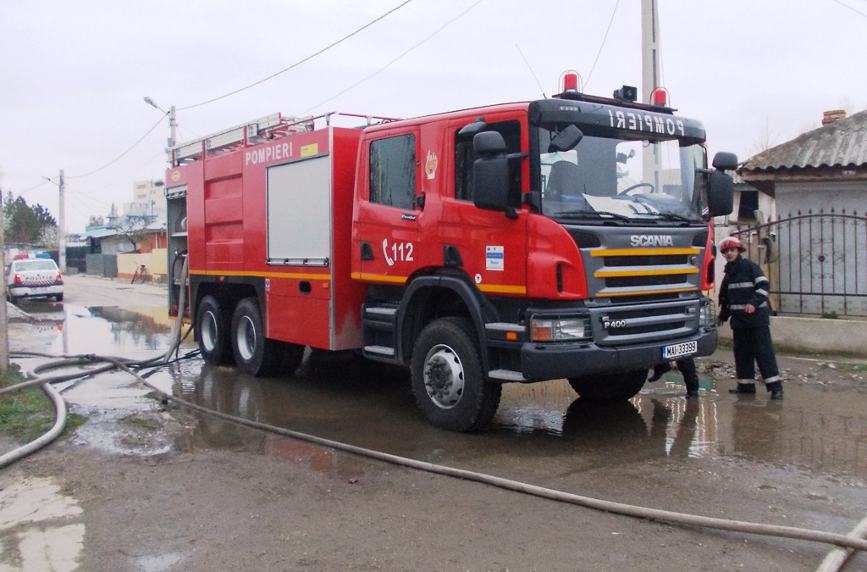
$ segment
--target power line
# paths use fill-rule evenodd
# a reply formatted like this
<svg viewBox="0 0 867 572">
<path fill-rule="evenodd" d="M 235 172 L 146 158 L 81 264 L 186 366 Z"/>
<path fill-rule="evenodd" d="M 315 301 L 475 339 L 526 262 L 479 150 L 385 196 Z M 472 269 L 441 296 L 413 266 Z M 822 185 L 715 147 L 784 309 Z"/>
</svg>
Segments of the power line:
<svg viewBox="0 0 867 572">
<path fill-rule="evenodd" d="M 151 133 L 164 121 L 167 116 L 167 114 L 161 117 L 157 122 L 128 148 L 119 155 L 104 165 L 87 173 L 76 175 L 67 175 L 68 179 L 88 177 L 107 168 L 115 163 L 125 156 L 137 146 Z"/>
<path fill-rule="evenodd" d="M 43 181 L 37 184 L 27 188 L 22 191 L 16 191 L 19 196 L 34 190 L 44 185 L 50 181 L 44 180 Z"/>
<path fill-rule="evenodd" d="M 332 96 L 303 111 L 300 115 L 304 115 L 317 108 L 337 98 L 379 74 L 411 52 L 425 43 L 450 25 L 464 16 L 484 0 L 476 0 L 474 3 L 454 17 L 446 22 L 427 36 L 415 44 L 411 46 L 400 54 L 372 73 L 364 77 Z"/>
<path fill-rule="evenodd" d="M 864 17 L 867 17 L 867 13 L 866 13 L 839 0 L 831 0 L 834 2 L 846 8 L 851 11 L 856 13 Z"/>
<path fill-rule="evenodd" d="M 619 6 L 620 0 L 616 0 L 614 8 L 607 27 L 591 68 L 586 81 L 584 84 L 583 89 L 586 91 L 606 42 L 613 23 Z"/>
<path fill-rule="evenodd" d="M 219 96 L 194 104 L 178 107 L 179 111 L 187 110 L 195 108 L 218 101 L 259 85 L 299 66 L 354 36 L 395 12 L 414 0 L 404 0 L 403 2 L 348 34 L 304 58 L 278 71 L 252 83 Z"/>
</svg>

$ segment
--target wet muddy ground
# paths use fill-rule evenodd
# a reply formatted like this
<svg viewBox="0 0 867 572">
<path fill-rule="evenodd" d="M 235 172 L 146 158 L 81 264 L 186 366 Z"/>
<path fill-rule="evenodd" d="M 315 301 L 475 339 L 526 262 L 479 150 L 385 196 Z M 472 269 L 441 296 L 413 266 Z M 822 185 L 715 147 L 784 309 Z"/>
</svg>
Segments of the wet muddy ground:
<svg viewBox="0 0 867 572">
<path fill-rule="evenodd" d="M 162 406 L 127 375 L 112 373 L 67 389 L 65 397 L 88 421 L 71 438 L 0 474 L 0 570 L 33 569 L 56 551 L 57 569 L 140 570 L 239 569 L 597 570 L 615 568 L 813 570 L 827 550 L 822 545 L 671 527 L 604 514 L 393 467 Z M 867 514 L 867 385 L 861 365 L 782 358 L 789 382 L 784 403 L 727 395 L 730 356 L 724 351 L 704 361 L 701 398 L 686 401 L 676 372 L 647 387 L 631 402 L 609 407 L 585 406 L 565 382 L 506 386 L 499 411 L 488 431 L 469 436 L 431 428 L 415 410 L 405 371 L 360 361 L 352 356 L 310 353 L 296 374 L 265 380 L 255 379 L 193 359 L 169 367 L 149 378 L 165 391 L 219 411 L 399 455 L 498 475 L 575 493 L 670 510 L 846 532 Z M 13 350 L 149 356 L 168 346 L 170 327 L 159 291 L 75 276 L 69 280 L 65 304 L 35 302 L 22 307 L 36 319 L 10 325 Z M 30 490 L 56 490 L 55 496 L 81 510 L 47 519 L 4 519 L 11 498 L 26 498 Z M 68 540 L 53 553 L 50 530 Z M 847 569 L 867 569 L 867 559 L 861 555 Z M 19 360 L 25 368 L 38 360 Z"/>
</svg>

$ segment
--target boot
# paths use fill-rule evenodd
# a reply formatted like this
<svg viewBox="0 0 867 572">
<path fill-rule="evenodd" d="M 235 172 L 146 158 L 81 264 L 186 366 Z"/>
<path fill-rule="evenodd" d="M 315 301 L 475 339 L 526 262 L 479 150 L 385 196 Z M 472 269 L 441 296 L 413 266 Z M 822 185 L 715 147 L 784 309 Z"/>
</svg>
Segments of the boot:
<svg viewBox="0 0 867 572">
<path fill-rule="evenodd" d="M 771 395 L 770 398 L 773 400 L 783 400 L 784 396 L 783 388 L 781 382 L 777 381 L 769 384 L 766 386 Z"/>
<path fill-rule="evenodd" d="M 728 393 L 735 394 L 756 394 L 756 389 L 754 384 L 744 384 L 738 383 L 735 389 L 730 389 Z"/>
<path fill-rule="evenodd" d="M 647 382 L 651 383 L 659 380 L 664 374 L 672 369 L 670 363 L 666 362 L 664 363 L 655 365 L 653 368 L 653 372 L 651 376 L 647 379 Z"/>
</svg>

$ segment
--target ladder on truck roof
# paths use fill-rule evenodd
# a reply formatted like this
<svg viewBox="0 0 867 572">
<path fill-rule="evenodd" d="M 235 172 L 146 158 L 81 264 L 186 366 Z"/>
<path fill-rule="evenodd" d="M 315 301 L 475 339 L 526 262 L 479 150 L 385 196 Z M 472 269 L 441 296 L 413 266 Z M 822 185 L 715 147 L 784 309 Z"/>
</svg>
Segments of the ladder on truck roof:
<svg viewBox="0 0 867 572">
<path fill-rule="evenodd" d="M 285 117 L 278 112 L 247 123 L 221 130 L 212 134 L 179 144 L 170 149 L 172 156 L 172 165 L 177 166 L 201 159 L 207 155 L 222 154 L 240 148 L 260 143 L 265 140 L 277 139 L 295 133 L 315 130 L 317 120 L 324 120 L 325 127 L 330 126 L 336 116 L 366 119 L 366 126 L 399 120 L 395 118 L 337 112 L 331 112 L 320 115 L 301 118 Z"/>
</svg>

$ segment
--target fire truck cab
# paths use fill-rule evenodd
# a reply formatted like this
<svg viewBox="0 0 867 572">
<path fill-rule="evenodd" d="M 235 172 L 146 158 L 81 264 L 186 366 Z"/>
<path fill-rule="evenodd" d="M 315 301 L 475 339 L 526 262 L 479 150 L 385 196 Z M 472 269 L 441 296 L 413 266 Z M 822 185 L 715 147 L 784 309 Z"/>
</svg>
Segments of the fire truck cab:
<svg viewBox="0 0 867 572">
<path fill-rule="evenodd" d="M 366 118 L 364 128 L 336 126 L 337 115 L 295 121 L 277 115 L 174 148 L 167 180 L 172 285 L 169 305 L 176 314 L 180 262 L 187 256 L 190 272 L 190 314 L 205 361 L 215 364 L 231 362 L 252 376 L 296 369 L 305 346 L 329 350 L 355 350 L 370 359 L 409 366 L 417 405 L 431 423 L 450 430 L 469 431 L 486 426 L 498 407 L 502 383 L 565 379 L 587 401 L 629 400 L 643 386 L 648 368 L 661 361 L 713 353 L 717 341 L 712 304 L 702 293 L 713 278 L 713 239 L 710 218 L 731 211 L 731 178 L 722 171 L 736 167 L 734 155 L 720 153 L 708 169 L 701 123 L 675 115 L 669 108 L 566 92 L 556 98 L 471 109 L 405 120 Z"/>
</svg>

